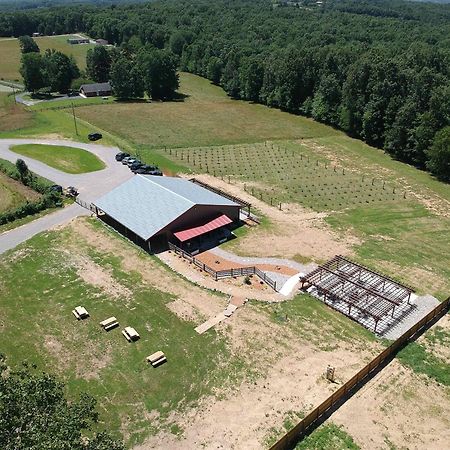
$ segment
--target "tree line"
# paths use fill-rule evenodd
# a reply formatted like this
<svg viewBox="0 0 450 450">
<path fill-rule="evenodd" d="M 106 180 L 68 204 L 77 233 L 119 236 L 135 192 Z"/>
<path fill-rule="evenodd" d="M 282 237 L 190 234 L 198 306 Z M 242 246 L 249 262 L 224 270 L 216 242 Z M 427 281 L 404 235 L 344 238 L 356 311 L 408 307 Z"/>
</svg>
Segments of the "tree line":
<svg viewBox="0 0 450 450">
<path fill-rule="evenodd" d="M 445 170 L 437 172 L 430 153 L 436 138 L 450 123 L 450 7 L 446 5 L 419 4 L 397 0 L 327 0 L 320 6 L 299 1 L 299 7 L 276 7 L 264 0 L 219 0 L 215 2 L 178 0 L 156 2 L 148 4 L 103 7 L 85 6 L 6 14 L 0 17 L 0 35 L 16 34 L 24 28 L 46 34 L 81 31 L 97 38 L 104 38 L 121 47 L 123 66 L 117 65 L 112 73 L 126 85 L 126 72 L 133 74 L 142 48 L 171 52 L 176 58 L 180 69 L 206 77 L 223 88 L 232 97 L 253 101 L 312 117 L 383 149 L 397 159 L 432 170 L 445 179 Z M 131 75 L 131 84 L 138 85 L 135 81 Z"/>
</svg>

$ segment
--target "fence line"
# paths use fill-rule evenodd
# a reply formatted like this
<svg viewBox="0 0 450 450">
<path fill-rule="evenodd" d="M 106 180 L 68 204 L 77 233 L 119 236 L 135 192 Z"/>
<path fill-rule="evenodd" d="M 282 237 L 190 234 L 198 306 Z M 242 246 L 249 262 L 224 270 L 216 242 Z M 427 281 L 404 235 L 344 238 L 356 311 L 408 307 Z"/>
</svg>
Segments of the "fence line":
<svg viewBox="0 0 450 450">
<path fill-rule="evenodd" d="M 183 250 L 172 243 L 169 242 L 169 249 L 180 255 L 184 258 L 193 263 L 198 267 L 213 276 L 216 280 L 238 276 L 256 275 L 264 282 L 274 290 L 277 291 L 277 283 L 255 266 L 239 268 L 234 268 L 226 270 L 217 271 L 197 259 L 187 251 Z"/>
<path fill-rule="evenodd" d="M 401 336 L 350 379 L 342 386 L 298 423 L 293 429 L 289 431 L 277 442 L 269 450 L 292 450 L 305 436 L 316 428 L 330 411 L 331 408 L 335 406 L 340 402 L 345 402 L 349 397 L 345 398 L 349 393 L 353 394 L 363 386 L 381 366 L 389 360 L 410 340 L 414 339 L 424 332 L 426 328 L 430 323 L 450 310 L 450 296 L 430 312 Z"/>
<path fill-rule="evenodd" d="M 76 197 L 75 200 L 75 202 L 84 208 L 94 212 L 96 211 L 94 209 L 92 203 L 89 203 L 83 200 L 78 197 Z"/>
</svg>

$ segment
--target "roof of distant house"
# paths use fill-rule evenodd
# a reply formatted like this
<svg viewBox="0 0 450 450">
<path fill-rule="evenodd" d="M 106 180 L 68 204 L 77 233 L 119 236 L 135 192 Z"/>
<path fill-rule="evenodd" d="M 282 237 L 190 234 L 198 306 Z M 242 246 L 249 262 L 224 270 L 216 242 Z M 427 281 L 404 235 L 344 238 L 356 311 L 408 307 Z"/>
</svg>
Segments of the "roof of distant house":
<svg viewBox="0 0 450 450">
<path fill-rule="evenodd" d="M 96 201 L 95 205 L 111 217 L 145 240 L 151 237 L 196 205 L 239 206 L 239 205 L 219 195 L 185 179 L 173 177 L 136 175 L 132 178 Z"/>
<path fill-rule="evenodd" d="M 109 82 L 104 82 L 106 83 L 101 83 L 85 84 L 81 85 L 80 89 L 84 89 L 82 90 L 87 93 L 92 92 L 98 92 L 111 91 L 111 86 Z"/>
</svg>

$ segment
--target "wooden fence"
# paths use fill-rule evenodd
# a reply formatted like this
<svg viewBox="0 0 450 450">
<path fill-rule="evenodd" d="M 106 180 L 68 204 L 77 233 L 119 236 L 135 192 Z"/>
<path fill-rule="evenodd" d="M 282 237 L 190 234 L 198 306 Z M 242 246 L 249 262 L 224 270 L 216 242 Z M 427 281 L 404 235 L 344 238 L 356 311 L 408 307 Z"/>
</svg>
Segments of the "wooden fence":
<svg viewBox="0 0 450 450">
<path fill-rule="evenodd" d="M 188 252 L 181 249 L 172 243 L 169 242 L 169 248 L 173 251 L 197 266 L 212 276 L 217 280 L 227 278 L 231 278 L 237 276 L 257 275 L 260 279 L 274 290 L 277 291 L 277 283 L 268 276 L 261 270 L 254 266 L 217 271 L 197 259 Z"/>
<path fill-rule="evenodd" d="M 286 433 L 283 437 L 270 448 L 270 450 L 290 450 L 295 448 L 296 444 L 317 427 L 331 411 L 332 408 L 343 404 L 350 396 L 356 392 L 386 363 L 392 359 L 395 355 L 407 342 L 415 339 L 426 330 L 428 325 L 438 318 L 442 317 L 446 312 L 450 310 L 450 297 L 441 303 L 382 352 L 350 379 L 346 383 L 312 411 L 291 430 Z"/>
</svg>

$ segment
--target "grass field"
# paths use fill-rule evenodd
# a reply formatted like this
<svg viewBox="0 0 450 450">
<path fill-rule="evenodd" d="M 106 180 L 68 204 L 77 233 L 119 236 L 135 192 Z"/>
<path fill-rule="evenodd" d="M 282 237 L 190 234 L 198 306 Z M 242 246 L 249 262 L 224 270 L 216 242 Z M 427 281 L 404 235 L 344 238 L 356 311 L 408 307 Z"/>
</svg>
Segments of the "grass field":
<svg viewBox="0 0 450 450">
<path fill-rule="evenodd" d="M 321 136 L 338 133 L 311 120 L 296 116 L 263 106 L 230 99 L 221 88 L 212 85 L 206 80 L 192 74 L 180 73 L 180 92 L 187 96 L 184 101 L 170 102 L 131 102 L 95 107 L 78 108 L 77 113 L 81 118 L 104 129 L 109 130 L 133 143 L 147 148 L 204 146 L 251 142 L 260 142 L 266 139 L 279 139 Z"/>
<path fill-rule="evenodd" d="M 56 104 L 42 103 L 33 107 L 32 117 L 9 119 L 15 122 L 23 121 L 28 125 L 18 130 L 0 133 L 0 137 L 57 135 L 85 141 L 88 132 L 99 131 L 105 135 L 102 143 L 115 145 L 137 154 L 148 163 L 156 163 L 169 173 L 183 172 L 206 173 L 240 184 L 250 193 L 270 204 L 294 202 L 327 214 L 326 221 L 344 237 L 349 231 L 361 241 L 355 248 L 357 259 L 412 285 L 422 292 L 430 292 L 444 299 L 450 291 L 450 280 L 447 255 L 450 250 L 450 186 L 437 181 L 427 173 L 393 160 L 382 152 L 331 128 L 308 119 L 258 105 L 229 99 L 220 88 L 197 76 L 182 73 L 180 92 L 186 95 L 184 101 L 168 102 L 103 103 L 97 100 L 86 106 L 76 105 L 75 112 L 78 118 L 79 136 L 75 135 L 70 109 L 54 110 Z"/>
<path fill-rule="evenodd" d="M 162 430 L 177 434 L 182 433 L 182 426 L 172 416 L 175 411 L 182 416 L 184 411 L 197 405 L 201 399 L 213 394 L 221 396 L 244 379 L 255 380 L 267 373 L 274 362 L 269 358 L 280 358 L 280 351 L 290 353 L 286 346 L 293 341 L 291 331 L 299 327 L 305 332 L 294 339 L 307 339 L 315 333 L 325 317 L 329 324 L 329 333 L 335 335 L 334 342 L 339 346 L 317 347 L 318 354 L 324 352 L 331 358 L 335 350 L 342 356 L 343 348 L 377 349 L 377 345 L 368 332 L 319 302 L 296 301 L 294 308 L 288 312 L 295 322 L 278 323 L 276 305 L 259 308 L 249 304 L 247 311 L 253 319 L 256 313 L 259 321 L 271 320 L 280 331 L 268 341 L 265 331 L 258 338 L 255 333 L 239 338 L 239 352 L 234 351 L 227 333 L 209 332 L 199 336 L 194 330 L 194 324 L 204 319 L 182 318 L 169 308 L 178 297 L 155 286 L 178 284 L 181 298 L 202 296 L 203 302 L 225 304 L 225 299 L 197 288 L 163 267 L 151 257 L 92 219 L 84 219 L 63 229 L 38 235 L 1 259 L 0 307 L 2 311 L 2 349 L 13 366 L 24 360 L 38 364 L 39 368 L 56 373 L 66 382 L 70 397 L 82 391 L 88 392 L 98 399 L 101 423 L 117 434 L 122 434 L 129 447 Z M 112 315 L 118 318 L 121 328 L 128 325 L 135 327 L 142 337 L 137 343 L 128 344 L 118 328 L 106 334 L 97 323 Z M 169 362 L 155 370 L 146 364 L 145 357 L 157 350 L 163 350 Z M 86 307 L 91 316 L 87 321 L 77 322 L 70 311 L 79 304 Z M 269 351 L 277 342 L 285 342 L 275 351 Z M 249 327 L 252 322 L 243 318 Z M 319 374 L 323 366 L 319 362 Z"/>
<path fill-rule="evenodd" d="M 75 174 L 91 172 L 101 170 L 105 168 L 104 163 L 98 158 L 90 152 L 79 148 L 63 146 L 36 144 L 13 145 L 12 150 L 17 153 L 37 160 L 57 169 L 67 173 Z"/>
<path fill-rule="evenodd" d="M 0 213 L 12 208 L 16 207 L 27 201 L 35 201 L 40 198 L 40 194 L 25 186 L 19 182 L 12 179 L 0 171 Z"/>
<path fill-rule="evenodd" d="M 42 53 L 47 49 L 54 49 L 62 52 L 68 55 L 73 55 L 77 64 L 80 69 L 85 69 L 86 65 L 85 61 L 87 50 L 94 47 L 94 44 L 73 45 L 66 43 L 70 35 L 62 35 L 51 37 L 42 37 L 34 38 Z M 2 63 L 0 66 L 0 79 L 18 81 L 22 78 L 19 72 L 21 55 L 19 43 L 17 39 L 0 40 L 0 60 Z"/>
<path fill-rule="evenodd" d="M 180 319 L 165 306 L 173 296 L 144 284 L 138 273 L 123 271 L 121 258 L 109 253 L 103 254 L 79 236 L 74 238 L 68 229 L 35 238 L 10 258 L 3 258 L 0 263 L 2 274 L 1 295 L 2 323 L 8 324 L 3 330 L 3 350 L 10 358 L 10 362 L 17 363 L 24 359 L 52 371 L 57 370 L 65 380 L 72 395 L 85 390 L 99 399 L 102 420 L 108 422 L 108 428 L 118 433 L 121 429 L 129 443 L 137 442 L 139 438 L 155 431 L 163 420 L 154 420 L 153 427 L 148 422 L 147 411 L 156 410 L 165 420 L 172 409 L 185 407 L 211 391 L 214 386 L 224 386 L 240 363 L 235 359 L 230 360 L 225 340 L 212 333 L 201 336 L 194 331 L 192 324 Z M 77 252 L 83 254 L 81 264 L 88 265 L 90 273 L 104 274 L 111 284 L 110 290 L 80 276 L 73 259 L 68 257 L 67 250 L 76 238 Z M 128 344 L 118 329 L 106 334 L 97 323 L 112 315 L 118 317 L 121 327 L 130 325 L 136 328 L 142 337 L 137 343 Z M 156 370 L 146 364 L 145 357 L 157 350 L 165 351 L 169 362 Z M 91 314 L 91 319 L 78 323 L 70 311 L 79 304 L 83 304 Z M 204 357 L 204 349 L 208 348 L 208 357 Z M 18 282 L 22 287 L 18 292 Z"/>
</svg>

